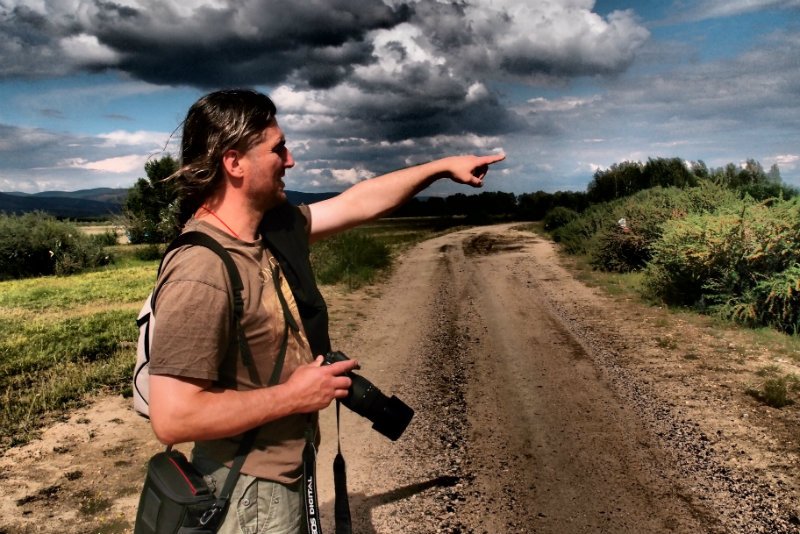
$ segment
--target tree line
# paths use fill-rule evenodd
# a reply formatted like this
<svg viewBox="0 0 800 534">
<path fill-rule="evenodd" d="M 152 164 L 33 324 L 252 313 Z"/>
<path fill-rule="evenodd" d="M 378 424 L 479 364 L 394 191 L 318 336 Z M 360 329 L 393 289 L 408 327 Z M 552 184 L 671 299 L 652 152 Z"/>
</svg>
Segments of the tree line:
<svg viewBox="0 0 800 534">
<path fill-rule="evenodd" d="M 467 223 L 481 224 L 497 220 L 541 220 L 556 207 L 567 209 L 579 213 L 585 211 L 589 206 L 629 196 L 639 191 L 655 187 L 694 187 L 703 182 L 708 181 L 759 200 L 770 198 L 788 198 L 798 194 L 797 190 L 783 183 L 778 166 L 774 164 L 767 172 L 756 160 L 749 160 L 743 165 L 730 164 L 710 170 L 703 161 L 687 162 L 679 158 L 651 158 L 646 162 L 625 161 L 595 172 L 585 191 L 558 191 L 553 193 L 541 191 L 519 194 L 500 192 L 484 192 L 472 195 L 460 193 L 444 197 L 414 198 L 391 214 L 395 217 L 467 217 Z M 177 192 L 166 178 L 177 170 L 178 164 L 172 156 L 166 155 L 145 165 L 146 178 L 139 178 L 129 192 L 124 208 L 124 217 L 129 239 L 134 243 L 163 243 L 172 239 L 179 230 L 177 223 Z"/>
</svg>

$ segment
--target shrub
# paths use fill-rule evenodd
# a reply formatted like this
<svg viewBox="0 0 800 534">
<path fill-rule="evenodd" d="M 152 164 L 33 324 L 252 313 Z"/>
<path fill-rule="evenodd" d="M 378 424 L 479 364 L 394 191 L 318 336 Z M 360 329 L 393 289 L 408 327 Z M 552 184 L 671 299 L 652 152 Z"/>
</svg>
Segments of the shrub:
<svg viewBox="0 0 800 534">
<path fill-rule="evenodd" d="M 578 212 L 572 209 L 560 206 L 558 206 L 548 211 L 543 220 L 545 230 L 552 232 L 556 229 L 560 228 L 565 225 L 578 218 Z"/>
<path fill-rule="evenodd" d="M 752 290 L 747 290 L 740 298 L 732 298 L 720 306 L 718 311 L 724 316 L 750 326 L 757 326 L 766 325 L 789 334 L 800 334 L 800 264 L 795 264 L 787 269 L 757 283 Z"/>
<path fill-rule="evenodd" d="M 349 231 L 327 239 L 314 245 L 311 256 L 312 263 L 319 282 L 323 284 L 334 284 L 346 281 L 351 288 L 357 287 L 372 280 L 376 270 L 387 267 L 390 263 L 390 251 L 386 245 L 372 237 L 360 231 Z"/>
<path fill-rule="evenodd" d="M 779 370 L 774 368 L 766 368 L 761 370 L 758 374 L 765 378 L 759 386 L 747 389 L 747 393 L 767 405 L 776 408 L 781 408 L 794 403 L 791 397 L 798 389 L 800 385 L 800 380 L 795 374 L 786 374 L 781 376 Z"/>
<path fill-rule="evenodd" d="M 797 199 L 758 204 L 746 199 L 715 214 L 699 214 L 665 223 L 663 238 L 654 247 L 654 256 L 647 269 L 645 285 L 649 292 L 669 303 L 708 307 L 724 316 L 752 325 L 772 325 L 788 332 L 797 332 L 799 308 L 800 264 L 800 203 Z"/>
<path fill-rule="evenodd" d="M 627 272 L 644 268 L 652 257 L 654 244 L 661 239 L 664 224 L 668 221 L 685 217 L 691 213 L 710 213 L 728 204 L 738 202 L 736 193 L 707 182 L 698 187 L 682 189 L 674 187 L 666 188 L 657 187 L 643 191 L 616 203 L 615 214 L 625 218 L 625 229 L 618 224 L 604 229 L 595 240 L 595 244 L 591 251 L 593 265 L 601 270 Z"/>
<path fill-rule="evenodd" d="M 563 250 L 570 254 L 586 254 L 591 248 L 596 236 L 600 230 L 616 224 L 617 219 L 614 218 L 613 209 L 616 203 L 604 203 L 591 206 L 577 218 L 554 231 L 553 236 L 554 240 L 562 245 Z"/>
<path fill-rule="evenodd" d="M 117 239 L 117 235 L 115 230 L 105 230 L 104 232 L 97 234 L 90 235 L 90 239 L 97 244 L 102 247 L 111 246 L 115 246 L 118 244 Z"/>
<path fill-rule="evenodd" d="M 641 269 L 645 266 L 651 255 L 649 241 L 640 234 L 632 231 L 627 227 L 617 225 L 602 232 L 597 238 L 590 261 L 593 267 L 604 271 L 617 272 L 629 272 Z"/>
<path fill-rule="evenodd" d="M 75 273 L 85 269 L 110 263 L 112 259 L 98 242 L 81 232 L 72 224 L 58 221 L 54 217 L 38 212 L 18 216 L 0 215 L 0 278 L 4 279 L 56 274 L 62 275 Z"/>
</svg>

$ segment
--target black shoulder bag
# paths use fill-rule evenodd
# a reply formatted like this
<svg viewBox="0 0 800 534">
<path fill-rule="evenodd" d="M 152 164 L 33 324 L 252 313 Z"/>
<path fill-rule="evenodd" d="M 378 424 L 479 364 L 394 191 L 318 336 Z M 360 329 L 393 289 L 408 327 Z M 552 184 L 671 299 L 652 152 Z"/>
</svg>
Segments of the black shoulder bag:
<svg viewBox="0 0 800 534">
<path fill-rule="evenodd" d="M 203 477 L 181 452 L 174 450 L 170 446 L 150 459 L 135 521 L 134 534 L 211 534 L 216 532 L 224 516 L 243 464 L 254 442 L 259 429 L 255 428 L 244 434 L 233 463 L 219 496 L 214 495 Z M 245 365 L 252 365 L 252 358 L 241 323 L 243 312 L 243 302 L 241 294 L 243 286 L 238 270 L 227 250 L 210 236 L 201 232 L 187 232 L 178 237 L 168 248 L 167 252 L 183 245 L 205 246 L 215 252 L 225 264 L 233 289 L 231 297 L 238 344 Z M 278 383 L 287 349 L 289 324 L 294 322 L 281 298 L 285 318 L 287 322 L 278 358 L 269 383 L 270 387 Z"/>
</svg>

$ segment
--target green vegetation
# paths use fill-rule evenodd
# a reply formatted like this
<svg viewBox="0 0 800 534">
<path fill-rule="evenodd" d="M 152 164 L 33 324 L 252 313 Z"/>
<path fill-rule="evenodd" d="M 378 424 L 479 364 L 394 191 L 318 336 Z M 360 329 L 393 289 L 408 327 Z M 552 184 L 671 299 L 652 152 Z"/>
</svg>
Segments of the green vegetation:
<svg viewBox="0 0 800 534">
<path fill-rule="evenodd" d="M 0 282 L 0 389 L 2 393 L 0 416 L 0 450 L 27 441 L 44 422 L 80 404 L 85 397 L 102 390 L 126 393 L 129 389 L 138 333 L 134 319 L 154 283 L 157 266 L 163 247 L 155 245 L 117 245 L 106 247 L 119 259 L 114 265 L 71 276 L 48 276 Z M 454 220 L 421 218 L 379 221 L 360 230 L 347 232 L 335 238 L 321 241 L 312 247 L 312 259 L 320 274 L 320 283 L 342 283 L 354 288 L 374 280 L 389 266 L 392 256 L 401 252 L 412 244 L 451 228 Z"/>
<path fill-rule="evenodd" d="M 41 213 L 29 213 L 18 216 L 0 214 L 0 280 L 52 274 L 64 275 L 107 264 L 112 262 L 113 257 L 105 251 L 102 244 L 103 238 L 92 238 L 80 231 L 75 225 L 57 220 L 52 216 Z"/>
<path fill-rule="evenodd" d="M 385 219 L 337 235 L 314 244 L 311 251 L 311 262 L 320 284 L 346 284 L 349 289 L 354 289 L 373 282 L 389 268 L 393 256 L 399 254 L 413 244 L 459 227 L 460 219 L 419 217 L 415 218 Z"/>
<path fill-rule="evenodd" d="M 0 426 L 2 430 L 1 449 L 26 441 L 42 423 L 42 419 L 77 405 L 85 395 L 107 388 L 120 391 L 126 389 L 130 380 L 137 332 L 134 319 L 153 282 L 155 264 L 116 268 L 70 276 L 57 276 L 0 282 L 0 388 L 3 392 Z"/>
<path fill-rule="evenodd" d="M 372 282 L 374 274 L 379 270 L 388 266 L 390 262 L 390 255 L 389 248 L 383 243 L 360 231 L 351 231 L 329 238 L 315 245 L 312 252 L 312 265 L 321 284 L 335 284 L 341 282 L 346 282 L 349 288 L 354 288 Z"/>
<path fill-rule="evenodd" d="M 800 330 L 800 199 L 759 203 L 746 199 L 723 205 L 714 213 L 700 213 L 665 222 L 662 238 L 655 244 L 653 257 L 646 270 L 645 286 L 650 293 L 670 304 L 686 305 L 716 313 L 749 326 L 771 326 L 793 335 Z"/>
<path fill-rule="evenodd" d="M 134 244 L 143 243 L 157 244 L 171 241 L 179 234 L 177 191 L 173 184 L 164 180 L 177 171 L 179 163 L 168 154 L 162 158 L 149 161 L 144 166 L 147 179 L 139 178 L 127 195 L 123 211 L 123 223 L 126 228 L 130 242 Z"/>
<path fill-rule="evenodd" d="M 767 405 L 776 408 L 781 408 L 795 402 L 789 397 L 800 389 L 800 378 L 793 374 L 782 374 L 780 370 L 777 366 L 769 366 L 760 370 L 757 375 L 763 379 L 758 386 L 748 389 L 747 393 Z"/>
<path fill-rule="evenodd" d="M 553 232 L 552 231 L 556 230 L 577 219 L 579 216 L 578 212 L 569 208 L 561 206 L 557 206 L 549 211 L 544 217 L 543 222 L 545 230 Z"/>
<path fill-rule="evenodd" d="M 593 204 L 569 221 L 563 208 L 550 210 L 559 222 L 547 228 L 567 253 L 586 256 L 593 267 L 599 270 L 618 273 L 643 272 L 641 291 L 647 297 L 670 305 L 683 306 L 729 319 L 751 327 L 769 326 L 792 335 L 800 332 L 800 198 L 793 189 L 782 185 L 776 167 L 766 174 L 756 162 L 749 161 L 742 169 L 732 165 L 709 172 L 703 164 L 684 165 L 678 160 L 651 160 L 645 165 L 626 162 L 597 173 L 589 189 L 589 198 L 612 199 Z M 769 192 L 778 196 L 762 198 Z"/>
</svg>

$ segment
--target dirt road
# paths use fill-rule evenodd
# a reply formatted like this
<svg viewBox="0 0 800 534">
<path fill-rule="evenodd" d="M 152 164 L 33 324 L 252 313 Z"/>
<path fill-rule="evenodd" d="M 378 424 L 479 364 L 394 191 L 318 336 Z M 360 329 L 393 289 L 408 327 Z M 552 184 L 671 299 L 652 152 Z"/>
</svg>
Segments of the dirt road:
<svg viewBox="0 0 800 534">
<path fill-rule="evenodd" d="M 393 443 L 372 430 L 369 422 L 345 409 L 342 415 L 342 446 L 346 459 L 355 533 L 487 533 L 800 532 L 798 408 L 767 409 L 743 392 L 757 369 L 767 363 L 796 371 L 791 361 L 776 360 L 767 347 L 742 344 L 735 332 L 682 321 L 659 310 L 606 297 L 580 283 L 560 264 L 551 243 L 506 225 L 461 231 L 423 243 L 407 253 L 386 285 L 352 294 L 330 292 L 335 347 L 362 361 L 362 374 L 388 394 L 395 394 L 417 410 L 413 422 L 401 439 Z M 131 414 L 126 400 L 107 396 L 46 432 L 41 440 L 6 453 L 0 460 L 0 532 L 127 532 L 130 526 L 146 458 L 158 448 L 145 423 Z M 323 518 L 332 533 L 333 497 L 330 469 L 336 445 L 334 411 L 326 410 L 322 419 L 323 442 L 319 462 Z"/>
</svg>

